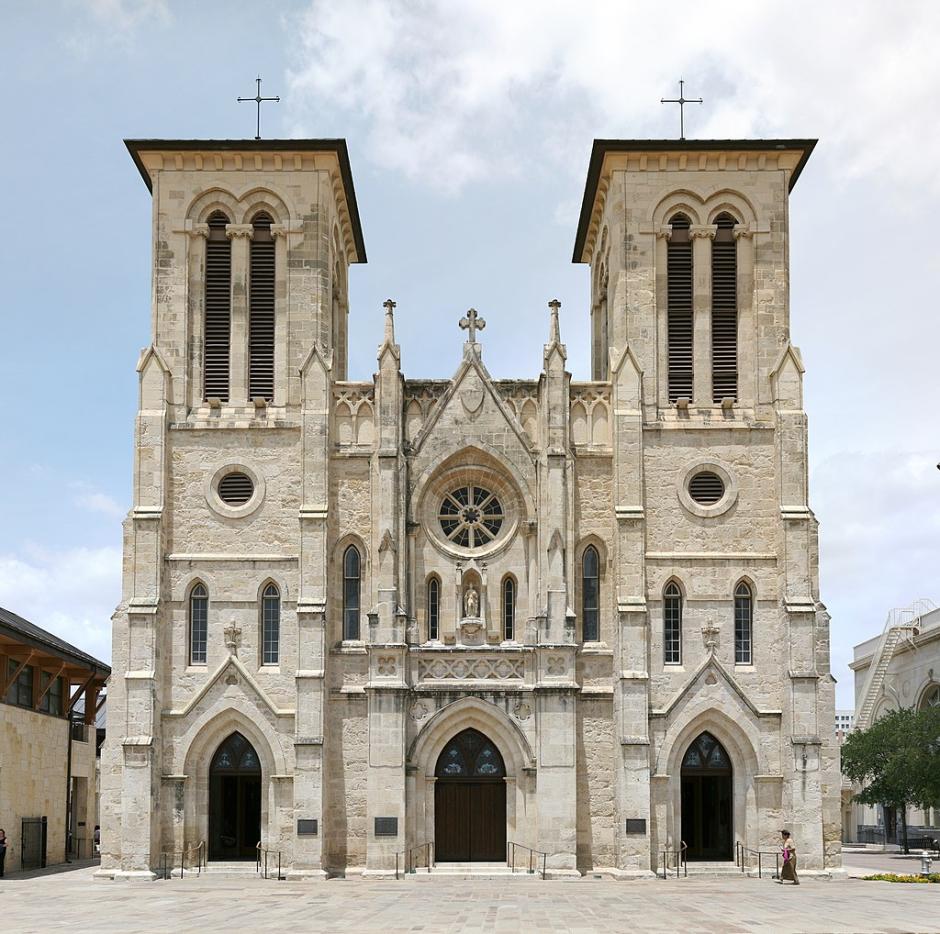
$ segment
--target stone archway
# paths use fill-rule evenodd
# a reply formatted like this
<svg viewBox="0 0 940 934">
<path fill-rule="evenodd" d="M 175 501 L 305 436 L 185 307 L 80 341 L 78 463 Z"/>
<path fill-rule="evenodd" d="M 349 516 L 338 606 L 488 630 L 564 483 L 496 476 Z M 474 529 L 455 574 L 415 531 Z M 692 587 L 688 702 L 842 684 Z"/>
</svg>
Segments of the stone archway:
<svg viewBox="0 0 940 934">
<path fill-rule="evenodd" d="M 220 745 L 213 756 L 209 771 L 209 813 L 208 858 L 215 860 L 247 860 L 255 858 L 257 844 L 260 839 L 262 795 L 262 777 L 260 760 L 253 746 L 239 731 L 233 731 Z"/>
<path fill-rule="evenodd" d="M 681 837 L 687 846 L 687 859 L 692 860 L 728 860 L 732 858 L 733 844 L 733 772 L 730 757 L 720 742 L 709 731 L 703 731 L 689 746 L 683 757 L 681 768 Z"/>
</svg>

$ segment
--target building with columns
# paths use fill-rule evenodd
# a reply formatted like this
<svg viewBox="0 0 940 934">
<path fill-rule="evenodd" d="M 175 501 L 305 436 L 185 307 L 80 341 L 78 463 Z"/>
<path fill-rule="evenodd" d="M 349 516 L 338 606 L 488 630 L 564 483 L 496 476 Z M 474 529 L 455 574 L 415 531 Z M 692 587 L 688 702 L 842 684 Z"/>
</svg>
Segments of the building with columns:
<svg viewBox="0 0 940 934">
<path fill-rule="evenodd" d="M 389 874 L 407 848 L 433 842 L 437 864 L 502 862 L 510 842 L 542 853 L 549 875 L 649 876 L 665 848 L 685 847 L 691 863 L 732 861 L 736 844 L 767 849 L 786 825 L 798 841 L 802 869 L 827 871 L 840 865 L 840 788 L 827 615 L 818 593 L 816 521 L 809 507 L 802 360 L 789 335 L 788 198 L 815 144 L 811 140 L 594 141 L 572 260 L 590 265 L 590 310 L 568 310 L 564 327 L 592 328 L 592 380 L 578 383 L 568 374 L 557 301 L 547 307 L 542 372 L 517 379 L 493 379 L 485 366 L 483 317 L 471 308 L 455 328 L 451 379 L 420 379 L 394 335 L 395 302 L 387 301 L 375 375 L 368 381 L 347 380 L 348 274 L 367 257 L 344 140 L 136 140 L 127 146 L 153 198 L 153 299 L 151 344 L 140 355 L 133 507 L 125 522 L 124 596 L 116 612 L 108 734 L 102 772 L 102 875 L 149 878 L 163 853 L 206 847 L 210 862 L 254 858 L 256 844 L 280 853 L 290 878 Z M 353 320 L 357 340 L 369 339 L 362 314 Z"/>
</svg>

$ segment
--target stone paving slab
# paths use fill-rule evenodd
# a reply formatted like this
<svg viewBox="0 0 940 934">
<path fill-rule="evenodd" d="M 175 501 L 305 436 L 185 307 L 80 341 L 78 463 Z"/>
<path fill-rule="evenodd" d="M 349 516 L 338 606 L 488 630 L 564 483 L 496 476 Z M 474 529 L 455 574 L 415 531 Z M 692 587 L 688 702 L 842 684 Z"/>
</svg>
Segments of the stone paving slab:
<svg viewBox="0 0 940 934">
<path fill-rule="evenodd" d="M 208 878 L 149 883 L 93 882 L 90 869 L 28 879 L 4 879 L 0 885 L 0 928 L 25 934 L 65 930 L 81 932 L 174 932 L 289 931 L 400 934 L 554 932 L 585 934 L 628 931 L 732 934 L 755 932 L 940 932 L 940 885 L 896 885 L 855 880 L 825 882 L 808 880 L 799 887 L 781 886 L 772 882 L 731 878 L 620 882 L 587 880 L 519 886 L 500 880 L 440 880 L 439 884 L 416 885 L 407 881 L 369 882 L 359 880 L 304 883 Z"/>
</svg>

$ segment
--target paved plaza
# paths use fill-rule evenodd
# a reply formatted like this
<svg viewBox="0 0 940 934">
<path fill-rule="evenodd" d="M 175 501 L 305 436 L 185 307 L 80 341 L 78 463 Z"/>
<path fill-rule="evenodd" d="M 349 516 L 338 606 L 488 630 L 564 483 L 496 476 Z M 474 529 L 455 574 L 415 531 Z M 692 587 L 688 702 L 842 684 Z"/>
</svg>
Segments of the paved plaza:
<svg viewBox="0 0 940 934">
<path fill-rule="evenodd" d="M 940 932 L 940 886 L 878 883 L 852 879 L 825 882 L 807 879 L 799 888 L 734 877 L 639 882 L 440 879 L 396 882 L 333 881 L 307 884 L 246 879 L 197 878 L 153 883 L 93 882 L 91 867 L 30 878 L 7 877 L 0 886 L 0 922 L 4 931 L 45 932 L 60 930 L 105 932 L 276 931 L 392 933 L 401 932 L 584 932 L 768 932 Z"/>
</svg>

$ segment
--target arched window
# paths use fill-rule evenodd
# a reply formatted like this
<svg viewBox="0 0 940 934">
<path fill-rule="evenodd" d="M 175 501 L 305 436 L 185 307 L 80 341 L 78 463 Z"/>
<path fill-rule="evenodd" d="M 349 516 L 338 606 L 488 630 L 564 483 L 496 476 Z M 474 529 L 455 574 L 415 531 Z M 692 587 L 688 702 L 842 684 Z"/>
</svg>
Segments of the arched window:
<svg viewBox="0 0 940 934">
<path fill-rule="evenodd" d="M 208 598 L 207 588 L 201 583 L 197 583 L 191 590 L 189 601 L 189 663 L 195 665 L 207 664 L 207 632 Z"/>
<path fill-rule="evenodd" d="M 584 551 L 582 558 L 582 641 L 597 641 L 599 637 L 599 558 L 597 549 L 591 544 Z"/>
<path fill-rule="evenodd" d="M 922 697 L 920 704 L 920 709 L 924 710 L 935 707 L 940 707 L 940 684 L 934 684 L 928 688 Z"/>
<path fill-rule="evenodd" d="M 440 590 L 440 583 L 438 579 L 432 576 L 428 581 L 427 590 L 427 605 L 428 637 L 429 641 L 437 641 L 439 637 Z"/>
<path fill-rule="evenodd" d="M 663 607 L 663 616 L 664 628 L 663 632 L 664 664 L 681 664 L 682 632 L 682 594 L 676 582 L 670 582 L 664 590 Z"/>
<path fill-rule="evenodd" d="M 713 402 L 720 402 L 727 397 L 737 400 L 737 242 L 734 236 L 735 217 L 723 212 L 716 219 L 717 231 L 712 247 L 711 269 L 712 273 L 712 317 L 711 321 Z"/>
<path fill-rule="evenodd" d="M 667 247 L 667 312 L 668 400 L 673 403 L 681 397 L 691 398 L 693 391 L 693 265 L 689 218 L 680 212 L 670 220 L 671 232 Z"/>
<path fill-rule="evenodd" d="M 226 233 L 226 226 L 230 221 L 221 211 L 215 211 L 208 218 L 208 237 L 206 241 L 204 331 L 204 398 L 217 398 L 224 402 L 229 401 L 231 324 L 231 244 Z"/>
<path fill-rule="evenodd" d="M 254 216 L 252 223 L 253 228 L 250 250 L 249 327 L 249 399 L 262 398 L 270 402 L 274 397 L 275 290 L 275 243 L 271 232 L 272 218 L 265 212 L 260 212 Z"/>
<path fill-rule="evenodd" d="M 262 594 L 261 608 L 262 624 L 262 665 L 279 665 L 280 617 L 280 595 L 277 587 L 273 583 L 266 586 Z"/>
<path fill-rule="evenodd" d="M 737 585 L 734 595 L 734 620 L 735 664 L 748 665 L 752 664 L 753 654 L 753 601 L 750 587 L 746 583 L 742 582 Z"/>
<path fill-rule="evenodd" d="M 361 567 L 360 554 L 355 546 L 351 545 L 345 550 L 343 561 L 343 640 L 358 640 L 360 636 L 360 615 Z"/>
<path fill-rule="evenodd" d="M 503 637 L 505 641 L 513 641 L 515 638 L 515 609 L 516 591 L 515 582 L 512 578 L 507 576 L 502 583 L 502 594 Z"/>
</svg>

